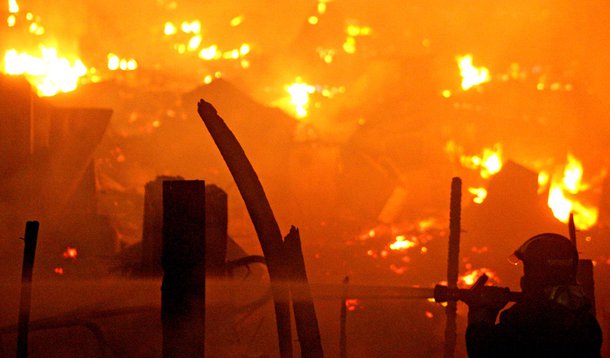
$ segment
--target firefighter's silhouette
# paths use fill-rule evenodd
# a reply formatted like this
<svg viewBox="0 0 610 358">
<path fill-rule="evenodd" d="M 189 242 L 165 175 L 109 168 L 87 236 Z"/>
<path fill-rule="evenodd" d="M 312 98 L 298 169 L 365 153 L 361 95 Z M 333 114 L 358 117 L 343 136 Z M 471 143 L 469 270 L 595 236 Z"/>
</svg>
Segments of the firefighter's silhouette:
<svg viewBox="0 0 610 358">
<path fill-rule="evenodd" d="M 507 293 L 509 289 L 487 287 L 478 295 L 474 295 L 466 300 L 469 310 L 466 337 L 467 350 L 470 357 L 601 357 L 602 334 L 599 324 L 591 311 L 591 304 L 576 280 L 578 261 L 578 253 L 572 242 L 561 234 L 545 233 L 532 237 L 515 251 L 514 256 L 523 263 L 523 275 L 521 279 L 522 299 L 501 313 L 498 324 L 495 318 L 508 302 Z"/>
</svg>

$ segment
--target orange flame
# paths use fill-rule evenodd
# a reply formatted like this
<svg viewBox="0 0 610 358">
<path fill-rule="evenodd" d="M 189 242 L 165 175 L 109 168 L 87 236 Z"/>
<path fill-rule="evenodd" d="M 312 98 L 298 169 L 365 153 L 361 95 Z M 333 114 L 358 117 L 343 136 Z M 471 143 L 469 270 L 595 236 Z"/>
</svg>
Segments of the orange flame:
<svg viewBox="0 0 610 358">
<path fill-rule="evenodd" d="M 588 185 L 582 184 L 582 177 L 584 172 L 582 164 L 576 157 L 569 153 L 567 157 L 567 163 L 564 168 L 562 178 L 554 177 L 549 188 L 549 194 L 547 203 L 556 218 L 562 222 L 567 223 L 569 219 L 570 213 L 574 213 L 574 217 L 575 225 L 582 229 L 589 229 L 597 222 L 598 216 L 598 208 L 586 205 L 575 199 L 573 196 L 588 189 Z"/>
<path fill-rule="evenodd" d="M 469 193 L 473 194 L 474 195 L 473 202 L 479 204 L 483 203 L 485 199 L 487 196 L 487 191 L 485 188 L 481 187 L 471 187 L 469 188 L 468 189 Z"/>
<path fill-rule="evenodd" d="M 28 80 L 37 88 L 39 96 L 52 96 L 60 92 L 70 92 L 75 90 L 78 84 L 80 78 L 86 75 L 88 70 L 79 58 L 71 61 L 64 57 L 58 56 L 58 51 L 54 48 L 49 48 L 42 45 L 40 47 L 41 55 L 36 56 L 26 53 L 20 53 L 15 49 L 11 49 L 6 51 L 4 59 L 4 72 L 10 75 L 25 75 Z"/>
<path fill-rule="evenodd" d="M 303 82 L 299 76 L 294 83 L 285 87 L 286 92 L 291 96 L 289 98 L 285 98 L 275 102 L 275 104 L 286 110 L 295 114 L 298 120 L 307 117 L 310 98 L 311 94 L 315 93 L 316 89 L 314 86 Z"/>
<path fill-rule="evenodd" d="M 503 168 L 503 159 L 501 144 L 497 143 L 491 148 L 484 148 L 482 154 L 469 156 L 465 155 L 460 155 L 460 163 L 465 167 L 470 169 L 479 170 L 482 178 L 486 179 L 498 173 Z M 449 151 L 452 147 L 448 144 L 448 149 Z"/>
<path fill-rule="evenodd" d="M 468 271 L 466 274 L 459 276 L 458 282 L 463 284 L 467 286 L 472 286 L 476 281 L 482 274 L 486 274 L 489 278 L 489 280 L 499 284 L 500 280 L 499 277 L 492 271 L 486 268 L 481 268 Z"/>
</svg>

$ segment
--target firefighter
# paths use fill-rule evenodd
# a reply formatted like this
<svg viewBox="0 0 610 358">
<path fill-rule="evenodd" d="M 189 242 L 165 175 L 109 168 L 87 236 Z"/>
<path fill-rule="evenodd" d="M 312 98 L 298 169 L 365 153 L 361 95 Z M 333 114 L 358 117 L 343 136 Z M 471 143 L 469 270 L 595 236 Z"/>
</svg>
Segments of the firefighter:
<svg viewBox="0 0 610 358">
<path fill-rule="evenodd" d="M 508 302 L 508 289 L 496 287 L 484 287 L 480 294 L 474 295 L 465 300 L 468 307 L 468 325 L 466 333 L 467 350 L 470 357 L 601 357 L 602 334 L 600 326 L 595 317 L 591 312 L 591 304 L 576 281 L 578 262 L 578 253 L 572 242 L 561 234 L 545 233 L 534 236 L 528 240 L 515 251 L 514 256 L 523 263 L 524 272 L 520 283 L 523 293 L 523 299 L 501 313 L 498 324 L 495 318 Z"/>
</svg>

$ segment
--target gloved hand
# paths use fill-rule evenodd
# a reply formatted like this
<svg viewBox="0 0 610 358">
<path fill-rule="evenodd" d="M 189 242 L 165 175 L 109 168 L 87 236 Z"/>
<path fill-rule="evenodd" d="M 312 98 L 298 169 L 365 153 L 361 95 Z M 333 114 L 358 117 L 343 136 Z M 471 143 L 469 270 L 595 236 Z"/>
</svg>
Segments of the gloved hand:
<svg viewBox="0 0 610 358">
<path fill-rule="evenodd" d="M 477 285 L 476 283 L 462 299 L 469 307 L 468 317 L 469 323 L 480 322 L 484 322 L 494 324 L 498 313 L 504 308 L 509 301 L 509 289 L 500 287 Z"/>
</svg>

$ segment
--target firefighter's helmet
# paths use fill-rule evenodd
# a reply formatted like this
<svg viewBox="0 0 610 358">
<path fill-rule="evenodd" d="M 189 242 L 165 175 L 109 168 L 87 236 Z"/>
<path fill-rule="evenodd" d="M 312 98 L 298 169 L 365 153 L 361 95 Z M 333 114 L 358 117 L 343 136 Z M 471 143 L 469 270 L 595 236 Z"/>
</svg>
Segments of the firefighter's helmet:
<svg viewBox="0 0 610 358">
<path fill-rule="evenodd" d="M 514 256 L 523 262 L 524 270 L 524 275 L 522 281 L 523 290 L 530 289 L 561 285 L 571 285 L 576 283 L 576 276 L 578 264 L 578 253 L 573 243 L 567 238 L 559 234 L 553 233 L 544 233 L 531 237 L 514 252 Z"/>
</svg>

